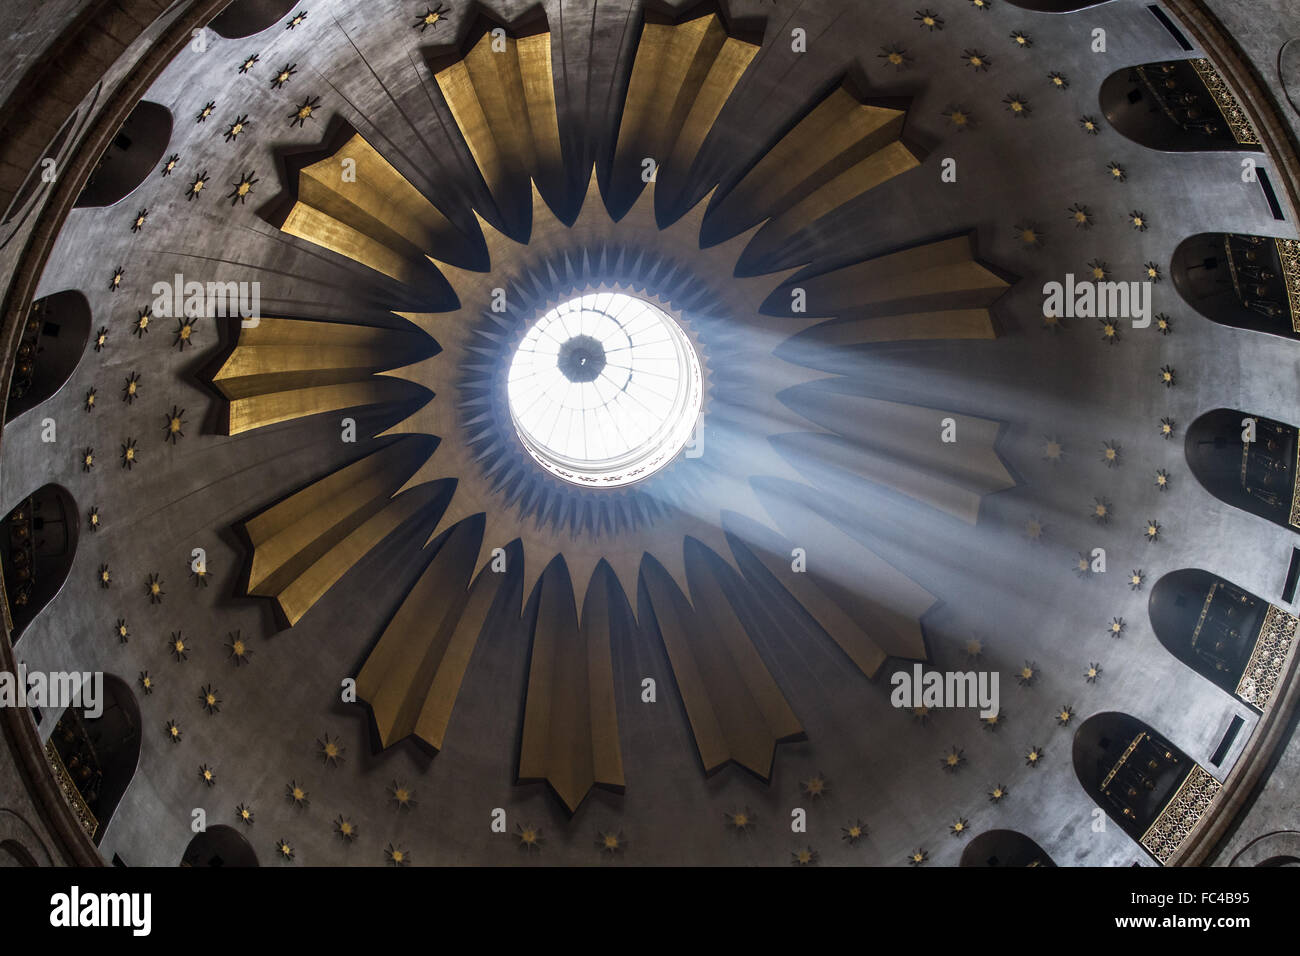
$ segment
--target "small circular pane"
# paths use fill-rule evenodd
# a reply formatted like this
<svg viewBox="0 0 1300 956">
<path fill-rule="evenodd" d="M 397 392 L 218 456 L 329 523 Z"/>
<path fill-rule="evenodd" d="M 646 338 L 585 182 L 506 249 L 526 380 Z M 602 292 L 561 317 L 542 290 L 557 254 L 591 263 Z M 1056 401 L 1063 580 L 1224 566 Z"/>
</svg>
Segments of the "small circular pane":
<svg viewBox="0 0 1300 956">
<path fill-rule="evenodd" d="M 527 332 L 513 358 L 508 377 L 508 404 L 516 431 L 532 458 L 557 477 L 585 487 L 615 487 L 642 480 L 671 462 L 690 439 L 702 407 L 702 376 L 698 358 L 689 337 L 665 311 L 647 300 L 621 293 L 590 293 L 561 304 L 543 314 Z"/>
</svg>

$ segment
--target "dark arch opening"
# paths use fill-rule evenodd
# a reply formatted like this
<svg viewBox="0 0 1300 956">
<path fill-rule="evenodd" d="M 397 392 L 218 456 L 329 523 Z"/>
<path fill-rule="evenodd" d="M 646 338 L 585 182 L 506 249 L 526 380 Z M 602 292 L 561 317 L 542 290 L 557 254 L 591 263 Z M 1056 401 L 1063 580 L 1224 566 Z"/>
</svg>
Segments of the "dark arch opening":
<svg viewBox="0 0 1300 956">
<path fill-rule="evenodd" d="M 229 39 L 239 39 L 259 33 L 273 25 L 290 12 L 299 0 L 239 0 L 235 0 L 210 22 L 211 28 L 222 37 Z"/>
<path fill-rule="evenodd" d="M 32 167 L 6 211 L 1 225 L 8 225 L 23 209 L 44 183 L 45 159 L 57 159 L 80 114 L 78 109 L 66 120 L 44 151 L 40 163 Z"/>
<path fill-rule="evenodd" d="M 1300 339 L 1296 330 L 1278 241 L 1272 238 L 1220 233 L 1201 233 L 1183 240 L 1173 254 L 1170 271 L 1175 287 L 1184 300 L 1206 318 L 1221 324 Z"/>
<path fill-rule="evenodd" d="M 165 106 L 142 100 L 132 111 L 96 165 L 75 204 L 76 208 L 110 206 L 132 193 L 158 165 L 170 141 L 173 121 L 170 111 Z"/>
<path fill-rule="evenodd" d="M 963 851 L 959 865 L 965 867 L 1056 867 L 1054 861 L 1035 841 L 1018 831 L 999 829 L 984 832 L 973 839 Z"/>
<path fill-rule="evenodd" d="M 12 839 L 0 840 L 0 867 L 35 867 L 39 865 L 33 855 L 22 843 Z"/>
<path fill-rule="evenodd" d="M 1009 4 L 1014 7 L 1037 12 L 1064 13 L 1072 12 L 1099 5 L 1108 0 L 1008 0 Z"/>
<path fill-rule="evenodd" d="M 186 847 L 180 865 L 186 867 L 255 867 L 259 865 L 255 851 L 245 837 L 232 827 L 225 825 L 215 825 L 196 835 Z"/>
<path fill-rule="evenodd" d="M 102 711 L 99 717 L 87 717 L 85 707 L 68 706 L 59 718 L 50 740 L 54 752 L 81 800 L 94 825 L 93 840 L 98 845 L 138 767 L 141 738 L 141 724 L 138 703 L 128 685 L 116 676 L 104 673 Z"/>
<path fill-rule="evenodd" d="M 24 630 L 58 592 L 66 579 L 75 555 L 79 526 L 77 507 L 70 493 L 60 485 L 48 484 L 18 504 L 0 523 L 0 558 L 2 562 L 5 591 L 13 623 L 11 641 L 16 642 Z"/>
<path fill-rule="evenodd" d="M 1133 839 L 1138 842 L 1191 772 L 1193 761 L 1142 721 L 1123 713 L 1105 712 L 1092 716 L 1080 726 L 1074 737 L 1072 752 L 1075 773 L 1086 792 Z"/>
<path fill-rule="evenodd" d="M 1099 104 L 1108 122 L 1125 137 L 1151 149 L 1169 151 L 1234 150 L 1240 149 L 1258 150 L 1259 146 L 1243 146 L 1238 143 L 1201 75 L 1189 59 L 1146 64 L 1118 70 L 1104 80 L 1099 90 Z"/>
<path fill-rule="evenodd" d="M 1293 530 L 1300 531 L 1292 522 L 1297 459 L 1297 429 L 1292 426 L 1232 409 L 1218 409 L 1203 414 L 1188 428 L 1184 445 L 1184 453 L 1192 473 L 1207 491 L 1224 502 Z M 1253 441 L 1244 440 L 1253 426 Z"/>
<path fill-rule="evenodd" d="M 42 298 L 32 304 L 16 353 L 5 415 L 6 423 L 50 398 L 67 382 L 83 355 L 90 335 L 91 311 L 86 297 L 78 291 L 68 290 Z"/>
<path fill-rule="evenodd" d="M 1165 575 L 1152 587 L 1148 610 L 1153 629 L 1160 643 L 1177 659 L 1229 693 L 1236 694 L 1270 605 L 1261 598 L 1210 572 L 1199 569 L 1181 569 Z"/>
<path fill-rule="evenodd" d="M 1267 867 L 1300 866 L 1300 857 L 1288 855 L 1272 856 L 1255 865 L 1258 867 Z"/>
</svg>

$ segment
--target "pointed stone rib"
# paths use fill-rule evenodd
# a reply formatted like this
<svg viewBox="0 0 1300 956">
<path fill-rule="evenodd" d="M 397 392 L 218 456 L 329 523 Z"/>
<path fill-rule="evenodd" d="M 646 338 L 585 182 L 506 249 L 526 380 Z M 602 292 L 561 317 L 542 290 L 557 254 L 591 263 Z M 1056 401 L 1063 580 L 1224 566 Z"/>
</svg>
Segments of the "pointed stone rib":
<svg viewBox="0 0 1300 956">
<path fill-rule="evenodd" d="M 621 120 L 610 183 L 611 190 L 623 196 L 636 196 L 643 190 L 643 160 L 652 158 L 659 168 L 657 175 L 662 186 L 655 203 L 660 210 L 666 209 L 688 183 L 689 170 L 715 120 L 756 53 L 757 46 L 728 36 L 720 19 L 712 14 L 676 24 L 645 22 L 636 53 Z"/>
<path fill-rule="evenodd" d="M 409 736 L 416 736 L 436 750 L 441 750 L 450 717 L 484 622 L 505 576 L 486 571 L 479 575 L 467 592 L 473 569 L 471 561 L 478 545 L 479 530 L 467 521 L 453 531 L 410 591 L 363 666 L 357 680 L 358 697 L 370 704 L 384 749 Z"/>
<path fill-rule="evenodd" d="M 432 486 L 421 495 L 407 496 L 390 507 L 390 490 L 427 455 L 427 442 L 408 440 L 392 444 L 321 479 L 246 522 L 245 530 L 254 549 L 247 588 L 249 594 L 276 598 L 290 625 L 296 622 L 342 574 L 400 522 L 413 516 L 437 491 Z"/>
<path fill-rule="evenodd" d="M 418 331 L 405 332 L 348 324 L 265 317 L 253 328 L 242 328 L 236 348 L 212 379 L 228 402 L 228 433 L 233 435 L 262 426 L 324 412 L 409 399 L 420 391 L 403 383 L 374 378 L 374 371 L 399 364 L 430 346 Z"/>
<path fill-rule="evenodd" d="M 614 695 L 610 639 L 610 601 L 604 573 L 593 576 L 581 628 L 574 611 L 573 588 L 561 561 L 555 561 L 544 574 L 534 633 L 520 752 L 519 782 L 545 779 L 572 814 L 595 785 L 622 790 L 624 778 Z"/>
<path fill-rule="evenodd" d="M 667 651 L 704 769 L 711 774 L 731 760 L 766 780 L 770 777 L 776 743 L 800 737 L 803 729 L 744 629 L 709 562 L 692 559 L 690 572 L 693 607 L 655 560 L 645 563 L 643 574 L 653 617 Z"/>
<path fill-rule="evenodd" d="M 1009 287 L 1009 283 L 974 260 L 971 236 L 967 234 L 892 253 L 806 279 L 791 280 L 807 291 L 807 314 L 847 319 L 911 313 L 988 308 Z M 775 291 L 763 310 L 775 315 L 790 314 L 791 301 L 788 287 Z"/>
<path fill-rule="evenodd" d="M 528 198 L 522 191 L 531 178 L 537 180 L 553 206 L 560 202 L 564 185 L 564 167 L 551 66 L 551 34 L 541 33 L 517 39 L 506 36 L 504 51 L 493 51 L 493 35 L 486 32 L 461 60 L 439 71 L 434 77 L 499 210 L 522 209 Z"/>
<path fill-rule="evenodd" d="M 755 484 L 765 502 L 776 501 L 767 507 L 792 545 L 805 549 L 808 572 L 816 576 L 819 588 L 851 618 L 860 623 L 873 643 L 890 656 L 924 661 L 927 656 L 919 618 L 937 601 L 931 593 L 843 531 L 846 518 L 858 512 L 843 498 L 820 491 L 813 496 L 811 488 L 755 479 Z"/>
</svg>

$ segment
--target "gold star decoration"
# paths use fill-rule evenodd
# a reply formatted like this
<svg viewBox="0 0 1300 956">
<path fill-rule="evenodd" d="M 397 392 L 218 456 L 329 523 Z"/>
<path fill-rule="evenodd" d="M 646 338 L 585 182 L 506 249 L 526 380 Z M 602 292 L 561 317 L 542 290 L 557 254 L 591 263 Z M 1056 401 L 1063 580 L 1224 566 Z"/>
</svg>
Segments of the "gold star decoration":
<svg viewBox="0 0 1300 956">
<path fill-rule="evenodd" d="M 131 233 L 136 233 L 142 230 L 144 224 L 147 218 L 148 212 L 147 208 L 139 210 L 134 219 L 131 228 Z"/>
<path fill-rule="evenodd" d="M 1045 461 L 1058 462 L 1062 459 L 1064 452 L 1063 444 L 1058 438 L 1052 437 L 1048 437 L 1044 439 L 1043 452 L 1043 457 Z"/>
<path fill-rule="evenodd" d="M 973 7 L 985 12 L 992 6 L 990 0 L 970 0 Z"/>
<path fill-rule="evenodd" d="M 1096 683 L 1103 670 L 1099 663 L 1091 662 L 1085 672 L 1085 679 L 1087 683 Z"/>
<path fill-rule="evenodd" d="M 1014 232 L 1016 237 L 1025 247 L 1039 249 L 1043 247 L 1046 235 L 1037 223 L 1030 221 L 1023 221 L 1014 226 Z"/>
<path fill-rule="evenodd" d="M 1021 31 L 1014 31 L 1009 35 L 1017 47 L 1026 49 L 1032 46 L 1032 40 L 1031 36 Z"/>
<path fill-rule="evenodd" d="M 1061 708 L 1056 717 L 1058 723 L 1063 726 L 1067 726 L 1074 716 L 1073 707 L 1066 705 Z"/>
<path fill-rule="evenodd" d="M 168 647 L 170 652 L 175 658 L 178 663 L 188 659 L 189 648 L 183 637 L 182 632 L 178 631 L 172 633 L 168 641 Z"/>
<path fill-rule="evenodd" d="M 1131 590 L 1138 591 L 1142 589 L 1144 578 L 1143 570 L 1136 569 L 1131 571 L 1129 578 L 1129 585 Z"/>
<path fill-rule="evenodd" d="M 1166 417 L 1160 418 L 1159 432 L 1161 437 L 1167 440 L 1173 437 L 1176 427 L 1176 423 L 1173 419 Z"/>
<path fill-rule="evenodd" d="M 408 853 L 404 850 L 389 843 L 386 847 L 384 851 L 385 858 L 390 865 L 399 866 L 409 865 L 411 859 Z"/>
<path fill-rule="evenodd" d="M 124 270 L 122 267 L 118 267 L 114 272 L 110 281 L 110 291 L 114 292 L 119 289 L 124 275 Z"/>
<path fill-rule="evenodd" d="M 146 695 L 151 694 L 155 685 L 155 681 L 147 671 L 141 671 L 138 680 L 143 691 Z"/>
<path fill-rule="evenodd" d="M 206 786 L 211 787 L 215 785 L 216 779 L 214 770 L 205 764 L 199 766 L 199 776 Z"/>
<path fill-rule="evenodd" d="M 188 202 L 199 195 L 206 186 L 208 178 L 208 173 L 205 169 L 201 174 L 197 175 L 186 191 L 186 198 Z"/>
<path fill-rule="evenodd" d="M 1043 758 L 1043 752 L 1042 748 L 1038 746 L 1033 746 L 1026 754 L 1026 765 L 1032 767 L 1037 767 Z"/>
<path fill-rule="evenodd" d="M 101 588 L 108 589 L 111 585 L 111 573 L 108 564 L 102 564 L 99 568 L 97 574 L 98 580 Z"/>
<path fill-rule="evenodd" d="M 894 66 L 897 71 L 902 71 L 908 68 L 913 62 L 913 58 L 905 49 L 895 42 L 882 47 L 877 57 L 886 60 L 888 64 Z"/>
<path fill-rule="evenodd" d="M 432 7 L 427 7 L 426 12 L 417 19 L 414 25 L 422 33 L 431 27 L 436 28 L 438 24 L 447 11 L 440 3 L 436 8 Z"/>
<path fill-rule="evenodd" d="M 207 587 L 209 573 L 205 563 L 199 563 L 197 567 L 192 563 L 190 567 L 190 575 L 195 587 Z"/>
<path fill-rule="evenodd" d="M 756 823 L 756 818 L 748 806 L 743 808 L 731 811 L 724 814 L 728 826 L 738 832 L 746 832 L 752 829 Z"/>
<path fill-rule="evenodd" d="M 997 784 L 989 790 L 988 795 L 990 802 L 997 803 L 1004 799 L 1009 794 L 1009 789 L 1003 784 Z"/>
<path fill-rule="evenodd" d="M 1016 676 L 1018 683 L 1022 686 L 1027 687 L 1031 686 L 1037 675 L 1035 663 L 1027 660 Z"/>
<path fill-rule="evenodd" d="M 226 646 L 229 659 L 233 660 L 236 667 L 248 662 L 252 652 L 243 638 L 242 639 L 240 631 L 228 632 Z"/>
<path fill-rule="evenodd" d="M 255 816 L 252 808 L 242 803 L 236 807 L 236 817 L 239 822 L 251 826 L 254 822 Z"/>
<path fill-rule="evenodd" d="M 515 834 L 518 848 L 525 852 L 539 852 L 544 842 L 541 829 L 531 825 L 517 824 Z"/>
<path fill-rule="evenodd" d="M 353 822 L 342 815 L 341 815 L 334 821 L 334 829 L 336 834 L 346 842 L 352 842 L 356 837 L 358 832 L 358 828 Z"/>
<path fill-rule="evenodd" d="M 122 397 L 125 402 L 132 404 L 139 394 L 141 388 L 140 381 L 141 375 L 136 372 L 132 372 L 125 380 L 122 391 Z"/>
<path fill-rule="evenodd" d="M 966 761 L 963 750 L 954 745 L 950 749 L 941 759 L 941 765 L 946 772 L 956 772 Z"/>
<path fill-rule="evenodd" d="M 1154 283 L 1159 283 L 1163 277 L 1161 269 L 1159 265 L 1152 261 L 1148 261 L 1143 264 L 1143 273 L 1147 281 Z"/>
<path fill-rule="evenodd" d="M 248 126 L 248 115 L 244 114 L 235 120 L 228 128 L 225 134 L 225 142 L 233 142 Z"/>
<path fill-rule="evenodd" d="M 300 11 L 286 24 L 286 30 L 293 30 L 307 18 L 309 12 L 305 11 Z"/>
<path fill-rule="evenodd" d="M 95 387 L 91 387 L 87 392 L 84 400 L 85 410 L 89 412 L 93 410 L 95 406 L 97 391 Z"/>
<path fill-rule="evenodd" d="M 388 787 L 389 800 L 400 810 L 410 810 L 419 804 L 417 803 L 415 791 L 404 784 L 395 781 Z"/>
<path fill-rule="evenodd" d="M 917 11 L 913 19 L 919 23 L 921 27 L 933 31 L 943 29 L 944 19 L 930 10 L 925 10 Z"/>
<path fill-rule="evenodd" d="M 1176 383 L 1176 374 L 1174 369 L 1168 365 L 1160 367 L 1159 374 L 1159 380 L 1168 388 L 1173 387 Z"/>
<path fill-rule="evenodd" d="M 851 845 L 855 845 L 868 835 L 868 826 L 859 819 L 841 827 L 843 841 Z"/>
<path fill-rule="evenodd" d="M 1158 539 L 1161 529 L 1159 522 L 1153 519 L 1147 521 L 1144 530 L 1144 536 L 1148 542 L 1152 542 Z"/>
<path fill-rule="evenodd" d="M 1172 320 L 1169 316 L 1163 313 L 1158 313 L 1155 317 L 1155 322 L 1157 330 L 1163 335 L 1169 335 L 1173 332 Z"/>
<path fill-rule="evenodd" d="M 1167 491 L 1170 483 L 1170 473 L 1165 469 L 1158 469 L 1155 475 L 1155 484 L 1161 492 Z"/>
<path fill-rule="evenodd" d="M 1121 617 L 1113 617 L 1111 621 L 1107 626 L 1106 631 L 1111 637 L 1120 637 L 1126 626 L 1125 620 Z"/>
<path fill-rule="evenodd" d="M 166 416 L 166 421 L 164 427 L 165 440 L 175 445 L 180 438 L 184 437 L 183 427 L 185 423 L 183 416 L 185 410 L 179 409 L 174 405 L 171 411 Z"/>
<path fill-rule="evenodd" d="M 924 705 L 920 705 L 912 708 L 913 719 L 917 722 L 924 725 L 929 721 L 931 715 L 930 708 Z"/>
<path fill-rule="evenodd" d="M 327 732 L 323 737 L 317 740 L 317 756 L 328 766 L 336 767 L 343 761 L 344 749 L 339 742 L 339 738 L 331 738 Z"/>
<path fill-rule="evenodd" d="M 1105 524 L 1109 522 L 1111 515 L 1111 504 L 1108 499 L 1102 498 L 1094 498 L 1094 505 L 1091 514 L 1092 518 L 1097 522 L 1101 524 Z"/>
<path fill-rule="evenodd" d="M 959 817 L 950 825 L 950 831 L 954 837 L 961 837 L 965 835 L 969 828 L 969 822 L 967 818 Z"/>
<path fill-rule="evenodd" d="M 942 113 L 949 123 L 959 131 L 975 128 L 975 121 L 971 112 L 961 105 L 950 105 Z"/>
<path fill-rule="evenodd" d="M 1122 450 L 1119 444 L 1112 440 L 1103 442 L 1102 455 L 1102 461 L 1108 467 L 1117 467 L 1121 462 L 1121 454 Z"/>
<path fill-rule="evenodd" d="M 222 702 L 215 688 L 210 684 L 202 687 L 200 693 L 200 700 L 202 708 L 211 716 L 217 714 L 220 710 L 220 706 Z"/>
<path fill-rule="evenodd" d="M 1069 88 L 1069 84 L 1068 79 L 1064 74 L 1057 71 L 1053 71 L 1048 74 L 1048 79 L 1052 86 L 1063 91 Z"/>
<path fill-rule="evenodd" d="M 285 839 L 276 840 L 276 850 L 278 858 L 286 862 L 294 860 L 294 849 Z"/>
<path fill-rule="evenodd" d="M 196 123 L 202 123 L 213 114 L 212 113 L 215 107 L 215 101 L 210 101 L 206 104 L 205 104 L 196 116 Z"/>
<path fill-rule="evenodd" d="M 1009 93 L 1003 100 L 1003 102 L 1011 113 L 1018 118 L 1027 118 L 1031 111 L 1028 99 L 1018 93 Z"/>
<path fill-rule="evenodd" d="M 234 188 L 226 198 L 231 199 L 231 205 L 244 204 L 247 197 L 253 190 L 254 185 L 259 181 L 252 170 L 243 174 L 237 183 L 233 184 Z"/>
<path fill-rule="evenodd" d="M 162 586 L 163 583 L 158 573 L 151 573 L 145 583 L 146 592 L 151 604 L 161 604 L 165 593 Z"/>
<path fill-rule="evenodd" d="M 198 320 L 197 318 L 177 318 L 177 327 L 174 331 L 174 337 L 173 346 L 180 351 L 193 344 L 193 337 Z"/>
<path fill-rule="evenodd" d="M 134 325 L 133 332 L 138 338 L 142 338 L 149 330 L 151 315 L 151 309 L 147 308 L 140 312 Z"/>
<path fill-rule="evenodd" d="M 1115 344 L 1119 342 L 1121 338 L 1121 331 L 1120 326 L 1117 320 L 1110 318 L 1106 318 L 1098 320 L 1102 333 L 1102 339 L 1109 344 Z"/>
<path fill-rule="evenodd" d="M 820 771 L 815 775 L 806 781 L 801 781 L 801 785 L 804 795 L 810 798 L 815 799 L 823 796 L 830 791 L 830 786 L 828 781 Z"/>
<path fill-rule="evenodd" d="M 101 327 L 96 334 L 94 349 L 96 352 L 100 352 L 105 348 L 108 335 L 108 329 Z"/>
<path fill-rule="evenodd" d="M 1102 281 L 1108 278 L 1110 274 L 1108 264 L 1100 259 L 1092 259 L 1087 265 L 1093 279 L 1097 281 Z"/>
<path fill-rule="evenodd" d="M 89 511 L 88 516 L 88 523 L 91 531 L 96 532 L 101 528 L 101 518 L 99 510 L 97 506 L 92 506 Z"/>
<path fill-rule="evenodd" d="M 1087 577 L 1091 570 L 1090 556 L 1083 552 L 1078 552 L 1074 565 L 1074 570 L 1081 576 Z"/>
<path fill-rule="evenodd" d="M 299 784 L 295 781 L 291 781 L 286 787 L 286 800 L 299 809 L 305 809 L 310 803 L 308 792 Z"/>
<path fill-rule="evenodd" d="M 292 64 L 287 64 L 271 79 L 271 87 L 274 89 L 282 88 L 296 72 L 296 63 Z"/>
<path fill-rule="evenodd" d="M 1129 222 L 1136 231 L 1146 231 L 1149 227 L 1149 221 L 1141 211 L 1131 211 L 1128 215 Z"/>
<path fill-rule="evenodd" d="M 1100 131 L 1100 124 L 1093 116 L 1082 116 L 1079 121 L 1079 125 L 1084 131 L 1090 135 L 1097 135 Z"/>
<path fill-rule="evenodd" d="M 626 841 L 622 831 L 603 831 L 597 833 L 596 848 L 603 854 L 615 855 L 624 851 L 626 846 Z"/>
<path fill-rule="evenodd" d="M 238 74 L 244 74 L 250 71 L 254 65 L 260 61 L 260 54 L 253 54 L 242 61 L 238 69 Z"/>
<path fill-rule="evenodd" d="M 114 632 L 119 639 L 120 643 L 129 643 L 129 629 L 125 619 L 118 619 L 114 626 Z"/>
<path fill-rule="evenodd" d="M 919 866 L 925 863 L 929 859 L 928 851 L 923 848 L 916 848 L 908 855 L 908 863 L 912 866 Z"/>
<path fill-rule="evenodd" d="M 289 117 L 291 127 L 303 127 L 307 119 L 312 117 L 315 109 L 319 106 L 320 100 L 320 96 L 315 97 L 308 97 L 296 109 Z"/>
<path fill-rule="evenodd" d="M 967 657 L 971 659 L 979 658 L 985 650 L 985 646 L 983 641 L 977 638 L 972 638 L 967 640 L 964 646 L 964 651 Z"/>
<path fill-rule="evenodd" d="M 816 865 L 819 860 L 819 855 L 817 851 L 810 847 L 809 847 L 792 852 L 792 864 L 798 866 L 803 866 Z"/>
<path fill-rule="evenodd" d="M 182 732 L 177 723 L 173 720 L 169 720 L 166 725 L 166 732 L 169 740 L 174 743 L 179 743 L 182 739 Z"/>
<path fill-rule="evenodd" d="M 979 718 L 986 731 L 996 732 L 1003 725 L 1009 715 L 1005 708 L 1000 708 L 997 712 L 986 717 L 982 716 Z"/>
<path fill-rule="evenodd" d="M 977 72 L 987 72 L 992 64 L 991 59 L 981 52 L 974 49 L 965 49 L 962 54 L 962 59 Z"/>
<path fill-rule="evenodd" d="M 1075 203 L 1066 209 L 1072 219 L 1075 223 L 1077 228 L 1090 228 L 1093 224 L 1093 217 L 1089 208 L 1081 203 Z"/>
<path fill-rule="evenodd" d="M 162 171 L 162 176 L 167 177 L 174 171 L 179 161 L 179 154 L 172 154 L 165 161 Z"/>
</svg>

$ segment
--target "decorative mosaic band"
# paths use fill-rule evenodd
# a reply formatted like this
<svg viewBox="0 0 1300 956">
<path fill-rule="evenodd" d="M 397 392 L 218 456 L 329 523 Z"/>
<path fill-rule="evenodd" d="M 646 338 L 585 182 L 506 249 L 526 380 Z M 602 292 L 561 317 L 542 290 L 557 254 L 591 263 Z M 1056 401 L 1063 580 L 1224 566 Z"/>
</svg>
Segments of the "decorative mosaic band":
<svg viewBox="0 0 1300 956">
<path fill-rule="evenodd" d="M 1282 270 L 1282 277 L 1287 289 L 1293 331 L 1300 332 L 1300 240 L 1279 238 L 1275 240 Z"/>
<path fill-rule="evenodd" d="M 1202 80 L 1239 145 L 1259 146 L 1260 142 L 1249 120 L 1225 82 L 1207 58 L 1197 58 L 1189 61 Z"/>
<path fill-rule="evenodd" d="M 1197 764 L 1193 764 L 1191 771 L 1173 797 L 1141 838 L 1140 843 L 1162 865 L 1167 864 L 1209 809 L 1222 784 Z"/>
<path fill-rule="evenodd" d="M 87 833 L 88 837 L 93 838 L 98 828 L 98 823 L 72 779 L 56 749 L 54 743 L 50 740 L 45 747 L 47 759 L 56 778 L 60 789 L 82 828 Z"/>
<path fill-rule="evenodd" d="M 1263 711 L 1271 699 L 1282 676 L 1284 664 L 1295 637 L 1300 618 L 1270 604 L 1262 624 L 1254 647 L 1236 691 L 1237 697 Z"/>
</svg>

